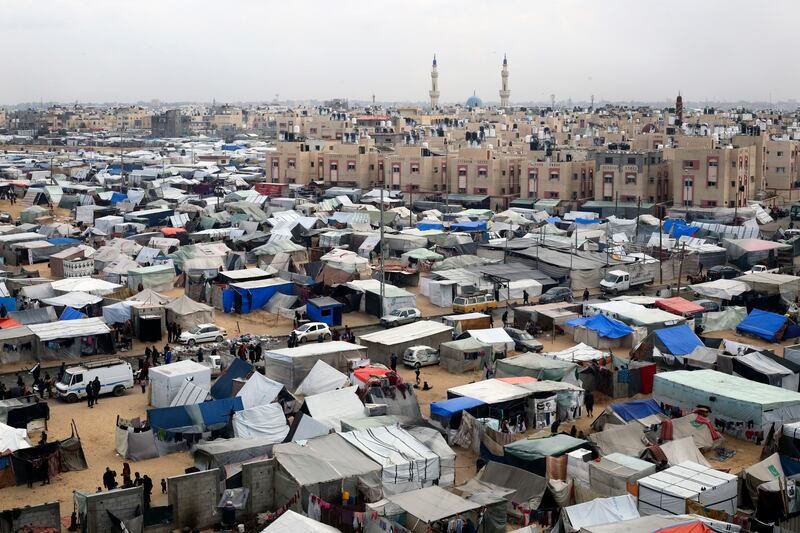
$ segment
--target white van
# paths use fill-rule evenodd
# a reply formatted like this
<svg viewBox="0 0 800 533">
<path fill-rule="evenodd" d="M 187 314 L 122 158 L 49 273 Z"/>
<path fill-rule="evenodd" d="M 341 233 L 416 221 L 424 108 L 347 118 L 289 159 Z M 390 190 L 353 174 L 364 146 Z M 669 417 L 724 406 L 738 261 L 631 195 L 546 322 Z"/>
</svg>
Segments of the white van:
<svg viewBox="0 0 800 533">
<path fill-rule="evenodd" d="M 133 388 L 134 384 L 133 372 L 130 364 L 120 359 L 109 359 L 89 362 L 76 366 L 67 368 L 61 381 L 56 386 L 58 397 L 69 402 L 74 402 L 86 397 L 86 384 L 98 377 L 101 385 L 100 394 L 112 393 L 116 396 L 121 396 L 128 389 Z"/>
</svg>

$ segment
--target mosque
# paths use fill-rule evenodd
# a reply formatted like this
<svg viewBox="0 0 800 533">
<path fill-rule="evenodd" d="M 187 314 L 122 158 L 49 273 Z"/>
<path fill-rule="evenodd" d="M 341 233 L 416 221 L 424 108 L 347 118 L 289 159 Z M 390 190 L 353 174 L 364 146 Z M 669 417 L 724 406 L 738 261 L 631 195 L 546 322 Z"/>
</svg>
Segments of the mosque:
<svg viewBox="0 0 800 533">
<path fill-rule="evenodd" d="M 501 108 L 509 108 L 510 90 L 508 86 L 508 77 L 509 75 L 507 57 L 504 55 L 501 71 L 501 88 L 499 92 Z M 431 110 L 439 108 L 439 99 L 440 93 L 438 85 L 438 66 L 435 54 L 433 58 L 431 74 L 431 89 L 429 92 Z M 465 105 L 468 108 L 480 108 L 484 107 L 483 101 L 473 91 L 473 95 L 466 100 Z"/>
</svg>

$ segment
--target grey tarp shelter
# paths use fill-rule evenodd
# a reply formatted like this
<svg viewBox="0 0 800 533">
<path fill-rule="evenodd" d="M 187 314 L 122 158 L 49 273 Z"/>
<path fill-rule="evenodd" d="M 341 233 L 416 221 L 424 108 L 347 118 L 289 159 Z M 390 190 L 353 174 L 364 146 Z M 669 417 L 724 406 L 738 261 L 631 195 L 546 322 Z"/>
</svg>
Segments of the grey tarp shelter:
<svg viewBox="0 0 800 533">
<path fill-rule="evenodd" d="M 366 355 L 366 348 L 360 345 L 342 341 L 332 341 L 323 343 L 309 343 L 293 348 L 282 348 L 265 351 L 266 376 L 284 385 L 291 390 L 296 390 L 307 376 L 318 361 L 323 361 L 338 371 L 345 373 L 349 371 L 348 360 L 355 359 L 363 359 Z"/>
<path fill-rule="evenodd" d="M 234 438 L 230 439 L 217 439 L 213 441 L 202 441 L 196 445 L 193 453 L 195 466 L 201 470 L 209 470 L 264 457 L 270 455 L 275 444 L 274 440 L 270 438 L 257 438 L 251 439 Z"/>
<path fill-rule="evenodd" d="M 445 490 L 437 486 L 432 486 L 387 497 L 389 501 L 403 509 L 408 515 L 405 522 L 407 526 L 413 527 L 417 519 L 428 524 L 457 515 L 464 515 L 482 507 L 479 503 L 470 501 Z"/>
<path fill-rule="evenodd" d="M 167 321 L 177 323 L 185 331 L 198 324 L 214 322 L 215 312 L 213 307 L 204 304 L 196 301 L 184 295 L 172 301 L 165 305 L 167 312 Z"/>
<path fill-rule="evenodd" d="M 481 369 L 485 363 L 490 362 L 492 356 L 493 348 L 490 344 L 482 342 L 472 337 L 462 339 L 448 342 L 444 342 L 439 345 L 440 355 L 440 365 L 444 366 L 449 372 L 456 373 L 461 373 Z"/>
</svg>

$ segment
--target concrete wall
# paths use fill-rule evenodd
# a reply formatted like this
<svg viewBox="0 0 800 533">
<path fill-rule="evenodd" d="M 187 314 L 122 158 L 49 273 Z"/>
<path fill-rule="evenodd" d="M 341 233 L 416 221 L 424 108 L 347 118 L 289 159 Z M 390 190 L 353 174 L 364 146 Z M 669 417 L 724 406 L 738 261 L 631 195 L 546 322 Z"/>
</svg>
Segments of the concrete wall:
<svg viewBox="0 0 800 533">
<path fill-rule="evenodd" d="M 138 514 L 142 513 L 144 508 L 143 501 L 143 486 L 92 494 L 87 496 L 87 515 L 86 520 L 88 533 L 104 533 L 112 530 L 112 524 L 106 511 L 109 511 L 119 518 L 124 520 L 132 518 Z"/>
<path fill-rule="evenodd" d="M 247 508 L 247 514 L 262 513 L 275 508 L 275 495 L 274 478 L 275 462 L 273 458 L 249 463 L 242 465 L 242 486 L 250 489 Z"/>
<path fill-rule="evenodd" d="M 187 526 L 201 529 L 210 527 L 218 523 L 221 519 L 217 505 L 221 497 L 220 476 L 219 469 L 215 469 L 171 477 L 167 479 L 169 504 L 173 507 L 174 526 L 179 529 Z"/>
<path fill-rule="evenodd" d="M 45 528 L 54 528 L 60 531 L 60 506 L 58 502 L 47 503 L 8 510 L 8 515 L 5 510 L 0 515 L 0 533 L 13 533 L 24 526 L 31 526 Z"/>
</svg>

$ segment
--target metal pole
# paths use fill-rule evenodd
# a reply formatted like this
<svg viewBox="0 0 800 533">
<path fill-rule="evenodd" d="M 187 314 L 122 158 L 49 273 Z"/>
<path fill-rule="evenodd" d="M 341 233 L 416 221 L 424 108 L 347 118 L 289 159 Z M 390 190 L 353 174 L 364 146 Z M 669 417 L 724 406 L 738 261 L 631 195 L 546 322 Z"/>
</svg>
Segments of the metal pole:
<svg viewBox="0 0 800 533">
<path fill-rule="evenodd" d="M 663 219 L 659 216 L 659 252 L 658 256 L 659 260 L 659 284 L 663 286 L 663 245 L 662 241 L 663 235 L 663 228 L 662 230 Z"/>
<path fill-rule="evenodd" d="M 679 272 L 677 284 L 677 295 L 679 296 L 680 295 L 681 285 L 681 281 L 685 251 L 685 243 L 684 243 L 681 250 L 681 254 L 679 268 Z"/>
<path fill-rule="evenodd" d="M 385 278 L 384 259 L 384 194 L 385 178 L 381 182 L 380 197 L 380 267 L 381 271 L 380 284 L 380 309 L 381 317 L 384 313 Z"/>
<path fill-rule="evenodd" d="M 638 237 L 639 229 L 639 222 L 641 203 L 641 196 L 637 196 L 637 209 L 636 230 L 636 237 Z"/>
</svg>

